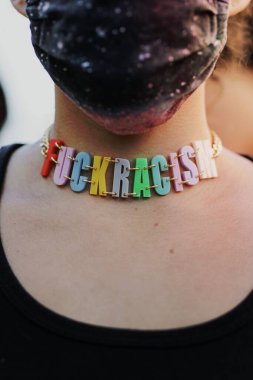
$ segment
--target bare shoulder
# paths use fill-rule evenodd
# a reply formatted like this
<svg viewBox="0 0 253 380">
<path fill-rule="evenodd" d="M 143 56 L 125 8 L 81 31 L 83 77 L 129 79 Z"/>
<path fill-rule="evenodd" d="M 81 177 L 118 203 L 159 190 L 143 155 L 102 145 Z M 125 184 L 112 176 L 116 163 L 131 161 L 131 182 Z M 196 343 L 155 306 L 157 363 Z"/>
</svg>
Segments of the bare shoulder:
<svg viewBox="0 0 253 380">
<path fill-rule="evenodd" d="M 7 169 L 9 174 L 20 172 L 22 175 L 29 174 L 38 164 L 42 162 L 41 156 L 40 153 L 40 142 L 38 141 L 31 144 L 27 144 L 23 145 L 14 151 L 9 161 Z"/>
<path fill-rule="evenodd" d="M 253 161 L 229 150 L 228 149 L 224 149 L 223 155 L 218 164 L 221 180 L 224 178 L 223 182 L 227 197 L 231 196 L 232 197 L 237 196 L 237 200 L 241 199 L 245 197 L 252 201 L 253 206 Z"/>
<path fill-rule="evenodd" d="M 5 176 L 4 185 L 2 193 L 2 197 L 5 196 L 6 188 L 8 191 L 8 193 L 13 195 L 17 193 L 21 194 L 29 188 L 35 187 L 40 179 L 39 174 L 40 167 L 43 161 L 43 157 L 40 153 L 40 141 L 31 144 L 27 144 L 20 147 L 12 153 L 7 168 Z"/>
<path fill-rule="evenodd" d="M 251 160 L 244 157 L 227 149 L 223 149 L 225 150 L 217 163 L 219 176 L 219 185 L 211 197 L 214 210 L 214 216 L 217 216 L 216 221 L 221 231 L 224 231 L 224 237 L 230 240 L 237 248 L 237 252 L 252 252 L 253 244 L 252 228 L 253 224 L 253 163 Z"/>
</svg>

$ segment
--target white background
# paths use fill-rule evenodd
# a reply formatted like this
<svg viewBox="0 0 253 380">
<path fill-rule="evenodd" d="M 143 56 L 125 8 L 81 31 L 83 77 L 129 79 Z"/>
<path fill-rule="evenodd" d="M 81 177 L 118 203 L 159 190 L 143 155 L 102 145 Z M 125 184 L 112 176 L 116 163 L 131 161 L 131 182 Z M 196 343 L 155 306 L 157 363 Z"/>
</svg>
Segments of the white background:
<svg viewBox="0 0 253 380">
<path fill-rule="evenodd" d="M 31 42 L 29 23 L 28 19 L 20 15 L 12 6 L 10 0 L 0 0 L 0 81 L 4 89 L 7 99 L 9 113 L 7 122 L 0 134 L 0 145 L 16 142 L 30 143 L 39 139 L 47 127 L 53 122 L 54 106 L 54 96 L 53 83 L 35 55 Z"/>
</svg>

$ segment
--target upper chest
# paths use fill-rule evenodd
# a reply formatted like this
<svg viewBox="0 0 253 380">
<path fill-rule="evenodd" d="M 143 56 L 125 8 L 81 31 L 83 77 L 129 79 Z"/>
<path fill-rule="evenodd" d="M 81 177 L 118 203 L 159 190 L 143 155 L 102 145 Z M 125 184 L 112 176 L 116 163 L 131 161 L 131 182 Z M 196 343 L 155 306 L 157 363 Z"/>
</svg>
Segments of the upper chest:
<svg viewBox="0 0 253 380">
<path fill-rule="evenodd" d="M 39 301 L 50 308 L 75 319 L 94 322 L 103 325 L 156 328 L 181 326 L 206 320 L 225 311 L 235 305 L 251 290 L 253 281 L 253 239 L 250 233 L 250 211 L 243 213 L 241 209 L 248 204 L 247 199 L 241 199 L 240 207 L 229 211 L 225 200 L 212 207 L 191 207 L 179 213 L 176 206 L 167 209 L 165 205 L 158 202 L 153 208 L 143 207 L 140 203 L 128 208 L 112 204 L 96 206 L 86 200 L 68 194 L 59 201 L 53 192 L 48 200 L 38 192 L 31 197 L 25 196 L 25 192 L 15 193 L 6 191 L 1 203 L 1 232 L 6 255 L 15 274 L 26 289 Z"/>
<path fill-rule="evenodd" d="M 136 202 L 108 202 L 104 199 L 90 197 L 86 194 L 74 194 L 65 188 L 58 188 L 38 175 L 41 163 L 34 161 L 35 155 L 21 153 L 11 160 L 2 198 L 0 214 L 1 220 L 1 234 L 6 256 L 17 279 L 33 297 L 48 308 L 77 320 L 103 325 L 139 328 L 170 328 L 199 323 L 222 314 L 236 305 L 252 290 L 253 268 L 253 241 L 252 226 L 253 204 L 252 190 L 253 186 L 252 163 L 245 163 L 239 158 L 223 156 L 219 169 L 220 177 L 214 181 L 206 181 L 182 194 Z"/>
</svg>

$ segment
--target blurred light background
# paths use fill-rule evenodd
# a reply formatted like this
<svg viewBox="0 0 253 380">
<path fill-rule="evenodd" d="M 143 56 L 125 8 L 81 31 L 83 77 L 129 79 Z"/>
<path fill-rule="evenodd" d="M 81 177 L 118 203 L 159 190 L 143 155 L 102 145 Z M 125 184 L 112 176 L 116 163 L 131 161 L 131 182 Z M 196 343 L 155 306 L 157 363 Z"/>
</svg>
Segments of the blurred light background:
<svg viewBox="0 0 253 380">
<path fill-rule="evenodd" d="M 54 112 L 54 92 L 53 83 L 35 55 L 31 42 L 29 22 L 26 18 L 17 13 L 11 4 L 10 0 L 0 0 L 0 82 L 2 85 L 7 99 L 8 111 L 8 118 L 0 134 L 0 145 L 4 145 L 15 142 L 29 143 L 38 140 L 41 136 L 46 128 L 53 122 Z"/>
</svg>

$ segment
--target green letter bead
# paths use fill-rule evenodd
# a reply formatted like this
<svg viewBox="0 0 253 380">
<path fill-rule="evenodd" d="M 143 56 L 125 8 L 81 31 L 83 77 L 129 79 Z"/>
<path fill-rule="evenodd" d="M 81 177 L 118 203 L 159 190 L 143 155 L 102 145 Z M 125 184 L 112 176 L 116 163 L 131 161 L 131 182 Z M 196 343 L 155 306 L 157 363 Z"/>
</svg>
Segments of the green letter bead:
<svg viewBox="0 0 253 380">
<path fill-rule="evenodd" d="M 148 162 L 146 158 L 136 158 L 136 165 L 139 169 L 140 170 L 135 170 L 134 185 L 133 192 L 137 194 L 133 196 L 135 197 L 139 197 L 141 196 L 141 192 L 143 192 L 143 197 L 147 198 L 151 197 L 151 193 L 150 189 L 145 189 L 150 186 L 149 173 L 149 169 L 143 169 L 148 167 Z"/>
<path fill-rule="evenodd" d="M 170 177 L 162 177 L 161 179 L 161 171 L 168 171 L 167 165 L 168 165 L 166 158 L 162 155 L 157 155 L 152 158 L 151 163 L 153 165 L 157 165 L 154 167 L 152 167 L 152 171 L 153 181 L 154 185 L 158 185 L 158 187 L 154 188 L 154 189 L 158 195 L 167 195 L 171 190 L 171 186 Z"/>
</svg>

